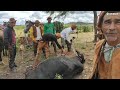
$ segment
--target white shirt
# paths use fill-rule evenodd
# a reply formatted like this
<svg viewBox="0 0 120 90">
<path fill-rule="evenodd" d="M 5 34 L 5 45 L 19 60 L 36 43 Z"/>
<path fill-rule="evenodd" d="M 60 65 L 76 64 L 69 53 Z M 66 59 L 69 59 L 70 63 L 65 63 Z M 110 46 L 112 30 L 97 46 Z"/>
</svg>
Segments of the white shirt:
<svg viewBox="0 0 120 90">
<path fill-rule="evenodd" d="M 61 37 L 68 41 L 70 44 L 70 34 L 73 33 L 74 33 L 78 30 L 72 30 L 71 27 L 67 27 L 69 28 L 64 28 L 66 29 L 62 30 L 61 35 Z"/>
<path fill-rule="evenodd" d="M 37 27 L 36 26 L 37 34 L 36 40 L 38 40 L 42 39 L 41 32 L 40 33 L 40 29 L 41 28 Z"/>
</svg>

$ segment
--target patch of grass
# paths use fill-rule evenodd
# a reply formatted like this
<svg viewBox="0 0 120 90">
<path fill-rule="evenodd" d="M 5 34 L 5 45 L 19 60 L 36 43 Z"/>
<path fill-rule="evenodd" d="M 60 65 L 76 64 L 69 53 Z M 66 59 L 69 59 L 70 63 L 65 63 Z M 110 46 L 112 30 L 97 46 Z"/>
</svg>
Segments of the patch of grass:
<svg viewBox="0 0 120 90">
<path fill-rule="evenodd" d="M 86 49 L 83 45 L 81 48 L 82 49 Z"/>
<path fill-rule="evenodd" d="M 56 73 L 54 80 L 55 79 L 63 79 L 62 75 Z"/>
</svg>

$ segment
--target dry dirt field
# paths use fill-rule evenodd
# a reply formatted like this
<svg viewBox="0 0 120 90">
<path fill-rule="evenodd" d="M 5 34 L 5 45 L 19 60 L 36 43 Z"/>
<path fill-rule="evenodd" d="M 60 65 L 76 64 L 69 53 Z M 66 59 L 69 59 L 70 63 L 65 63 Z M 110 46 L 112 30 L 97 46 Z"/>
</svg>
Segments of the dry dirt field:
<svg viewBox="0 0 120 90">
<path fill-rule="evenodd" d="M 94 36 L 93 32 L 90 32 L 86 33 L 79 33 L 79 35 L 78 36 L 73 34 L 71 35 L 77 37 L 75 40 L 75 43 L 74 44 L 76 49 L 78 49 L 82 54 L 83 52 L 86 61 L 84 65 L 84 70 L 81 75 L 77 76 L 77 79 L 88 79 L 89 76 L 92 70 L 93 66 L 92 62 L 93 58 L 94 47 L 94 43 L 92 42 L 94 37 Z M 25 73 L 27 67 L 33 64 L 34 59 L 33 55 L 33 51 L 31 50 L 27 50 L 24 55 L 24 60 L 21 60 L 21 56 L 19 52 L 17 52 L 16 61 L 16 63 L 18 67 L 17 66 L 17 71 L 15 72 L 11 72 L 9 71 L 8 62 L 8 57 L 3 57 L 3 59 L 4 65 L 0 65 L 0 79 L 23 79 L 25 78 L 24 74 L 25 76 L 24 72 Z M 54 56 L 53 48 L 51 46 L 50 50 L 51 48 L 51 57 Z M 43 59 L 44 61 L 44 56 Z M 59 50 L 58 51 L 59 53 Z"/>
</svg>

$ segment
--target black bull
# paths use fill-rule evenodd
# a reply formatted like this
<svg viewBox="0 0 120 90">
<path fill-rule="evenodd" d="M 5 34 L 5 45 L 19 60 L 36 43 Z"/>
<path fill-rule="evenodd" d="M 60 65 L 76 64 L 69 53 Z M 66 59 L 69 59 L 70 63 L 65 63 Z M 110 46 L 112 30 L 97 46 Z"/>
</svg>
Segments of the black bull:
<svg viewBox="0 0 120 90">
<path fill-rule="evenodd" d="M 25 77 L 25 79 L 54 79 L 56 74 L 58 74 L 62 76 L 64 80 L 65 79 L 73 79 L 76 75 L 80 74 L 83 70 L 84 69 L 83 64 L 85 62 L 83 54 L 78 54 L 78 56 L 71 58 L 71 59 L 64 56 L 57 57 L 51 58 L 39 64 L 37 68 L 34 70 L 30 69 L 26 70 Z"/>
</svg>

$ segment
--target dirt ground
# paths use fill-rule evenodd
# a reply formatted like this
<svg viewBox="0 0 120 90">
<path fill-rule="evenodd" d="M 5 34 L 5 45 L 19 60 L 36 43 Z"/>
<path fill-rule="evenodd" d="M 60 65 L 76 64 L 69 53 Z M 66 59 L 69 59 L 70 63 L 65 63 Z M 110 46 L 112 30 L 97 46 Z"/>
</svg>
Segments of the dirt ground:
<svg viewBox="0 0 120 90">
<path fill-rule="evenodd" d="M 93 66 L 93 62 L 92 64 L 93 59 L 94 47 L 93 38 L 94 37 L 93 32 L 88 32 L 90 33 L 80 33 L 78 36 L 73 34 L 73 36 L 75 36 L 76 37 L 75 42 L 75 48 L 79 50 L 82 54 L 83 52 L 86 61 L 84 65 L 84 70 L 81 74 L 76 77 L 76 79 L 88 79 L 88 78 L 91 73 Z M 9 70 L 8 61 L 8 57 L 3 57 L 3 61 L 4 65 L 0 65 L 0 79 L 23 79 L 25 78 L 25 74 L 26 68 L 33 64 L 34 59 L 33 55 L 33 51 L 31 50 L 29 50 L 25 52 L 24 56 L 24 60 L 21 59 L 21 56 L 19 52 L 17 52 L 16 59 L 16 61 L 15 61 L 18 67 L 17 66 L 17 71 L 15 72 L 10 72 Z M 54 56 L 55 56 L 53 50 L 52 46 L 50 49 L 51 51 L 51 57 Z M 75 54 L 71 55 L 71 57 L 74 56 L 74 55 Z M 58 53 L 60 52 L 58 49 Z M 43 59 L 41 60 L 44 60 L 44 56 Z M 69 57 L 70 59 L 70 56 L 68 56 Z"/>
</svg>

